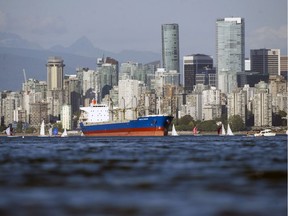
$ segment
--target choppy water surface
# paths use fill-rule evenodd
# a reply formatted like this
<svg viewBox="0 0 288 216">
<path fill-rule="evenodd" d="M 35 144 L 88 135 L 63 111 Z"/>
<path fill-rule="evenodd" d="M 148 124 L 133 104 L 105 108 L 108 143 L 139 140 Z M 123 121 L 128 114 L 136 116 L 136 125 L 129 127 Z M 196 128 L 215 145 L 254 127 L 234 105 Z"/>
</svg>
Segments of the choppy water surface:
<svg viewBox="0 0 288 216">
<path fill-rule="evenodd" d="M 0 215 L 140 215 L 210 215 L 223 216 L 230 215 L 277 216 L 286 215 L 287 211 L 287 136 L 277 136 L 275 137 L 244 137 L 240 136 L 226 137 L 211 136 L 147 137 L 105 138 L 92 137 L 42 138 L 35 137 L 15 138 L 0 137 Z"/>
</svg>

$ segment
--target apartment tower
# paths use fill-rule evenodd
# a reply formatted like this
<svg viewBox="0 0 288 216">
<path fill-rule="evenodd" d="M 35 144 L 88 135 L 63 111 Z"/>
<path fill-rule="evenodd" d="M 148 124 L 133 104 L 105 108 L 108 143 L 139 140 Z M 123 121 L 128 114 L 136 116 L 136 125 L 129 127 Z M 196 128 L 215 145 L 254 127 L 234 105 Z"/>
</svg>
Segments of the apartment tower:
<svg viewBox="0 0 288 216">
<path fill-rule="evenodd" d="M 250 51 L 251 65 L 251 71 L 255 72 L 259 72 L 260 74 L 267 75 L 280 75 L 280 49 L 254 49 Z"/>
<path fill-rule="evenodd" d="M 213 60 L 210 56 L 202 54 L 195 54 L 193 55 L 188 55 L 183 57 L 183 76 L 184 80 L 183 81 L 185 90 L 188 91 L 192 91 L 195 85 L 197 84 L 196 79 L 197 74 L 205 74 L 208 70 L 213 68 Z M 201 83 L 204 84 L 206 83 Z"/>
<path fill-rule="evenodd" d="M 46 65 L 47 69 L 47 90 L 63 90 L 63 82 L 64 64 L 62 58 L 58 57 L 49 57 Z"/>
<path fill-rule="evenodd" d="M 179 28 L 178 24 L 163 24 L 161 33 L 162 33 L 162 60 L 163 68 L 165 68 L 167 72 L 173 70 L 180 74 L 180 60 L 179 55 L 180 57 L 179 48 Z M 178 85 L 180 80 L 180 76 L 179 75 L 178 83 Z"/>
<path fill-rule="evenodd" d="M 216 24 L 216 62 L 217 68 L 218 88 L 223 93 L 227 94 L 232 92 L 237 86 L 237 72 L 244 72 L 245 60 L 245 24 L 243 18 L 230 17 L 232 18 L 217 19 Z"/>
</svg>

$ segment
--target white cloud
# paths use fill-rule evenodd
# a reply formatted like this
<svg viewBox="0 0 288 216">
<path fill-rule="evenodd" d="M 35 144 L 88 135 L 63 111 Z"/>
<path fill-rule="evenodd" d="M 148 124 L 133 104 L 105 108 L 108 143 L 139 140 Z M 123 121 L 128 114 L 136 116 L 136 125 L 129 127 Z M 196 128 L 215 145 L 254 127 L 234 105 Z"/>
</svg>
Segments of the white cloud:
<svg viewBox="0 0 288 216">
<path fill-rule="evenodd" d="M 4 30 L 6 25 L 6 14 L 2 11 L 0 11 L 0 31 Z"/>
<path fill-rule="evenodd" d="M 287 27 L 288 26 L 284 25 L 277 28 L 270 27 L 268 26 L 264 26 L 259 28 L 252 31 L 247 39 L 248 45 L 250 49 L 259 48 L 286 48 L 287 50 Z"/>
<path fill-rule="evenodd" d="M 40 19 L 39 17 L 28 17 L 23 23 L 26 28 L 26 30 L 33 33 L 33 34 L 40 35 L 54 35 L 63 34 L 67 32 L 67 29 L 66 29 L 64 20 L 60 17 L 59 16 L 57 17 L 44 17 Z"/>
</svg>

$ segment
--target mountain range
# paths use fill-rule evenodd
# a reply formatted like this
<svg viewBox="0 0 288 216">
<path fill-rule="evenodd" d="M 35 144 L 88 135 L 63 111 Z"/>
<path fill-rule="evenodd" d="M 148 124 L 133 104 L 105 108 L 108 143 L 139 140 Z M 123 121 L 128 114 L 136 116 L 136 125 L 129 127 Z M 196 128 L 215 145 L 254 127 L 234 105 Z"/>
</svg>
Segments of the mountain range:
<svg viewBox="0 0 288 216">
<path fill-rule="evenodd" d="M 81 37 L 68 47 L 65 47 L 60 45 L 54 46 L 49 49 L 45 49 L 35 43 L 26 40 L 15 34 L 3 32 L 0 32 L 0 91 L 7 90 L 17 91 L 21 90 L 21 86 L 24 81 L 23 70 L 25 68 L 27 79 L 31 78 L 39 80 L 46 80 L 46 65 L 48 57 L 53 56 L 60 56 L 64 61 L 65 66 L 64 71 L 65 74 L 76 74 L 76 68 L 83 67 L 94 69 L 96 68 L 96 59 L 100 57 L 111 57 L 115 59 L 120 63 L 130 61 L 142 63 L 146 63 L 158 60 L 162 57 L 159 53 L 144 51 L 125 50 L 119 53 L 114 53 L 94 47 L 91 41 L 85 37 Z"/>
</svg>

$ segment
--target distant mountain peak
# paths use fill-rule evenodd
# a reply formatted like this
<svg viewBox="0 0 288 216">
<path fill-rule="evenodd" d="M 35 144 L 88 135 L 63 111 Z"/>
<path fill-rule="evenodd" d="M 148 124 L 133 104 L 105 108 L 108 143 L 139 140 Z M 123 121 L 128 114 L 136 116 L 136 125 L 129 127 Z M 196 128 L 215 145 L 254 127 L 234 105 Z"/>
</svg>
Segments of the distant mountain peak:
<svg viewBox="0 0 288 216">
<path fill-rule="evenodd" d="M 41 49 L 43 48 L 39 45 L 35 43 L 33 43 L 22 38 L 18 35 L 13 33 L 7 32 L 0 32 L 0 47 L 5 47 L 18 48 L 35 49 Z"/>
<path fill-rule="evenodd" d="M 81 37 L 74 42 L 69 48 L 76 47 L 82 46 L 80 47 L 82 48 L 94 48 L 94 46 L 92 42 L 85 36 L 83 36 Z"/>
</svg>

